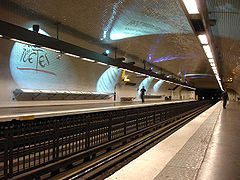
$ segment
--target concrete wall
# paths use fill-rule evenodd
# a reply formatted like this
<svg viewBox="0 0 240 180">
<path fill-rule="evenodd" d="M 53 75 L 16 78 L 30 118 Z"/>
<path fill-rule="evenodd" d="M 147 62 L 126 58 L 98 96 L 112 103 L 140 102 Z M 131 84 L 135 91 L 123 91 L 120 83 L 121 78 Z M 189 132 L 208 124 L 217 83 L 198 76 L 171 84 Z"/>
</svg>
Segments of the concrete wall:
<svg viewBox="0 0 240 180">
<path fill-rule="evenodd" d="M 126 82 L 122 82 L 122 71 L 98 64 L 84 61 L 82 59 L 74 58 L 64 55 L 59 60 L 57 57 L 58 53 L 53 52 L 30 46 L 18 43 L 8 40 L 0 38 L 0 69 L 1 73 L 0 80 L 0 99 L 1 97 L 0 107 L 34 105 L 68 104 L 75 103 L 79 103 L 94 102 L 81 100 L 75 101 L 16 101 L 14 98 L 13 91 L 17 88 L 37 89 L 58 90 L 69 90 L 109 92 L 117 91 L 117 101 L 122 97 L 134 97 L 138 100 L 138 92 L 139 86 L 146 77 L 140 77 L 133 73 L 125 72 L 125 77 L 130 79 L 132 83 L 137 83 L 133 86 L 126 85 Z M 36 19 L 32 19 L 21 16 L 5 10 L 6 9 L 0 9 L 2 15 L 1 15 L 0 19 L 26 28 L 32 27 L 33 24 L 39 24 L 41 29 L 50 36 L 56 37 L 56 25 L 47 25 Z M 175 99 L 180 99 L 180 95 L 184 97 L 183 99 L 191 99 L 191 92 L 187 91 L 183 91 L 179 88 L 174 91 L 168 90 L 173 88 L 175 86 L 165 82 L 158 88 L 157 92 L 153 90 L 153 86 L 159 81 L 153 79 L 149 85 L 147 93 L 150 94 L 156 94 L 164 96 L 171 96 Z M 101 53 L 105 50 L 104 48 L 88 42 L 78 36 L 60 29 L 59 34 L 59 39 L 94 51 L 100 53 Z M 104 101 L 111 101 L 114 99 L 109 99 Z M 99 101 L 93 101 L 96 102 L 103 102 L 103 100 Z"/>
</svg>

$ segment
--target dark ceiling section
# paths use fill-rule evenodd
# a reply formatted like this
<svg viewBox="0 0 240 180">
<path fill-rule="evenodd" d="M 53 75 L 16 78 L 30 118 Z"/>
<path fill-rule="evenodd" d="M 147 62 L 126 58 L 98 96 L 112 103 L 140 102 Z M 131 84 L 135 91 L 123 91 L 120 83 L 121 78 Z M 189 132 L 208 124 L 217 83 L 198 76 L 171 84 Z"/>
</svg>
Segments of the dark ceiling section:
<svg viewBox="0 0 240 180">
<path fill-rule="evenodd" d="M 204 32 L 205 31 L 203 23 L 201 19 L 192 19 L 191 21 L 196 32 L 199 33 Z"/>
<path fill-rule="evenodd" d="M 211 29 L 215 38 L 215 43 L 220 53 L 221 60 L 221 64 L 223 71 L 223 82 L 225 82 L 225 86 L 231 89 L 235 89 L 238 92 L 240 92 L 240 53 L 239 49 L 240 45 L 240 35 L 239 31 L 240 27 L 240 0 L 207 0 L 207 6 L 210 18 L 216 20 L 216 26 L 212 26 Z M 230 83 L 227 82 L 228 78 L 233 78 L 233 81 Z"/>
</svg>

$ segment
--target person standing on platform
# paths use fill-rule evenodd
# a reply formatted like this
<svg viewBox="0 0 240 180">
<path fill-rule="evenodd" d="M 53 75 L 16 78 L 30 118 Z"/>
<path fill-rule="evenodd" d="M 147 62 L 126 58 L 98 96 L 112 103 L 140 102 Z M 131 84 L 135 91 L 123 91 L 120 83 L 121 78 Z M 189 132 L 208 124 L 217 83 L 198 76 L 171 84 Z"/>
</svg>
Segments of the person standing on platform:
<svg viewBox="0 0 240 180">
<path fill-rule="evenodd" d="M 227 99 L 228 101 L 228 94 L 226 89 L 224 89 L 224 92 L 222 94 L 223 108 L 226 109 Z"/>
<path fill-rule="evenodd" d="M 144 87 L 144 85 L 140 91 L 140 96 L 142 100 L 142 104 L 144 101 L 144 97 L 146 90 Z"/>
</svg>

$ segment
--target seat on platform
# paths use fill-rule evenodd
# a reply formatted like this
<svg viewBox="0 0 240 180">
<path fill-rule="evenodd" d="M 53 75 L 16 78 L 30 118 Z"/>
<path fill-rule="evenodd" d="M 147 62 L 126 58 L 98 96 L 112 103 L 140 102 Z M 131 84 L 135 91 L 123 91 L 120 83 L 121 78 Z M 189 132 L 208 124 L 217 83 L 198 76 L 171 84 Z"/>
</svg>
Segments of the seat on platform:
<svg viewBox="0 0 240 180">
<path fill-rule="evenodd" d="M 109 99 L 114 95 L 111 93 L 107 94 L 109 93 L 90 92 L 77 91 L 67 90 L 42 90 L 22 89 L 15 89 L 13 92 L 14 95 L 16 100 L 24 101 L 35 100 L 96 100 Z"/>
</svg>

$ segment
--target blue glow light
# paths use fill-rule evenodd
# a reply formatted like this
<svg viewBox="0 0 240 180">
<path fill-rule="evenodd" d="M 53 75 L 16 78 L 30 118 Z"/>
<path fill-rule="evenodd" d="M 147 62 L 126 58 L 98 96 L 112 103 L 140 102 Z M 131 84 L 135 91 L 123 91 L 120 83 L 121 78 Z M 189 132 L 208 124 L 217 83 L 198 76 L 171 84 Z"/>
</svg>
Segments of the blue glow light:
<svg viewBox="0 0 240 180">
<path fill-rule="evenodd" d="M 147 61 L 150 62 L 151 62 L 152 58 L 152 54 L 150 53 L 149 52 L 149 57 Z M 151 50 L 150 49 L 150 51 L 151 51 Z"/>
<path fill-rule="evenodd" d="M 189 77 L 189 79 L 193 79 L 202 78 L 212 78 L 214 77 L 206 76 L 196 76 L 192 77 Z"/>
<path fill-rule="evenodd" d="M 209 77 L 213 77 L 213 75 L 209 74 L 185 74 L 184 77 L 186 78 L 187 77 L 198 76 L 202 76 L 207 77 L 205 76 Z"/>
<path fill-rule="evenodd" d="M 179 56 L 181 57 L 173 56 L 165 56 L 167 57 L 163 57 L 155 59 L 153 62 L 154 63 L 165 61 L 171 60 L 182 59 L 186 58 L 187 57 L 183 57 Z"/>
<path fill-rule="evenodd" d="M 129 34 L 120 33 L 116 33 L 114 34 L 110 34 L 110 39 L 113 40 L 117 40 L 127 38 L 132 36 Z"/>
<path fill-rule="evenodd" d="M 118 9 L 119 5 L 120 5 L 122 4 L 124 0 L 120 0 L 116 3 L 114 3 L 114 5 L 112 9 L 112 14 L 109 20 L 108 20 L 107 24 L 104 28 L 103 35 L 101 39 L 102 40 L 106 39 L 107 37 L 108 39 L 109 33 L 109 32 L 111 29 L 115 20 L 115 17 L 118 11 Z"/>
<path fill-rule="evenodd" d="M 144 87 L 146 90 L 147 91 L 150 86 L 150 85 L 153 80 L 153 78 L 152 77 L 148 77 L 144 79 L 141 83 L 138 88 L 138 95 L 142 94 L 141 93 L 141 90 L 143 86 L 144 86 Z"/>
<path fill-rule="evenodd" d="M 150 52 L 148 56 L 149 56 L 147 61 L 150 62 L 152 61 L 152 56 L 154 56 L 156 52 L 158 45 L 159 44 L 161 39 L 162 39 L 164 35 L 162 34 L 161 33 L 157 39 L 156 45 L 154 47 L 150 49 Z"/>
<path fill-rule="evenodd" d="M 97 92 L 106 93 L 112 93 L 114 92 L 114 88 L 116 84 L 117 84 L 121 77 L 122 71 L 120 69 L 112 67 L 110 67 L 102 74 L 98 80 L 97 84 L 96 89 Z"/>
<path fill-rule="evenodd" d="M 157 93 L 159 89 L 162 85 L 164 82 L 164 80 L 160 80 L 156 83 L 155 84 L 153 87 L 153 91 L 156 93 Z"/>
<path fill-rule="evenodd" d="M 106 50 L 105 53 L 108 55 L 110 52 L 110 50 Z"/>
</svg>

